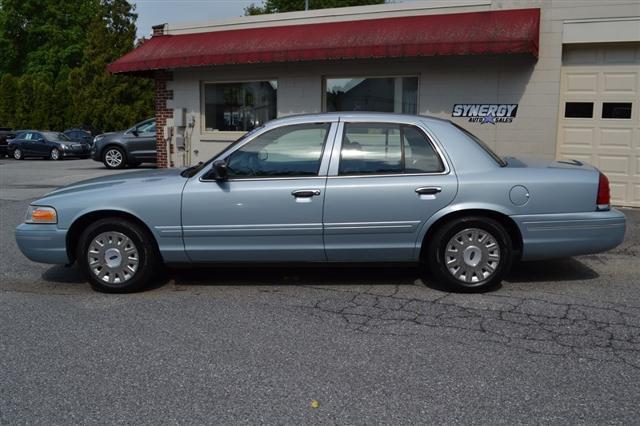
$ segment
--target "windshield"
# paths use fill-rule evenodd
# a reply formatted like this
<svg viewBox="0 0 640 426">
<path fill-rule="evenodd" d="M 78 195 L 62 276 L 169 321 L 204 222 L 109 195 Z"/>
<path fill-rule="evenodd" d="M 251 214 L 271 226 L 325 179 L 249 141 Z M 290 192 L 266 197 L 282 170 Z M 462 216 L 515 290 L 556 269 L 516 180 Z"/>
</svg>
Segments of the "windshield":
<svg viewBox="0 0 640 426">
<path fill-rule="evenodd" d="M 67 136 L 62 133 L 54 132 L 43 132 L 43 134 L 47 140 L 51 141 L 62 142 L 70 142 L 70 140 Z"/>
<path fill-rule="evenodd" d="M 451 123 L 477 144 L 498 163 L 502 167 L 506 167 L 507 165 L 506 161 L 499 156 L 484 142 L 476 136 L 467 130 L 456 124 Z"/>
<path fill-rule="evenodd" d="M 205 167 L 216 159 L 222 156 L 227 152 L 263 128 L 265 126 L 259 126 L 246 133 L 243 135 L 220 152 L 205 162 L 201 162 L 184 170 L 181 174 L 184 177 L 192 177 Z"/>
</svg>

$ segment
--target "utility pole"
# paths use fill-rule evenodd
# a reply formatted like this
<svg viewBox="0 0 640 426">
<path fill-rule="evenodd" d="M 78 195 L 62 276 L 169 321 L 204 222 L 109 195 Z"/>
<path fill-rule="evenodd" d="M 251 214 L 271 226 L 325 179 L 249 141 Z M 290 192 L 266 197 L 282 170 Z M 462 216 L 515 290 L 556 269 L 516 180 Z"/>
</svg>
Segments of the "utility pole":
<svg viewBox="0 0 640 426">
<path fill-rule="evenodd" d="M 309 7 L 309 0 L 305 0 L 305 11 L 308 11 Z"/>
</svg>

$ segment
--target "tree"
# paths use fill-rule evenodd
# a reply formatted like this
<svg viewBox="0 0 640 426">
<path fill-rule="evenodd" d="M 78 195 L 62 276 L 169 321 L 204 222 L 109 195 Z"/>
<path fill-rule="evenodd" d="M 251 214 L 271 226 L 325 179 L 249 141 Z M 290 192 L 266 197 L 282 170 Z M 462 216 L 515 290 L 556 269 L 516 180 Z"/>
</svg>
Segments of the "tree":
<svg viewBox="0 0 640 426">
<path fill-rule="evenodd" d="M 153 83 L 148 79 L 108 74 L 106 65 L 134 48 L 137 16 L 133 6 L 125 0 L 0 0 L 0 126 L 60 130 L 71 127 L 88 127 L 95 131 L 112 130 L 126 127 L 153 114 Z"/>
<path fill-rule="evenodd" d="M 252 4 L 245 9 L 245 15 L 255 15 L 288 12 L 305 10 L 305 0 L 265 0 L 262 5 Z M 386 0 L 308 0 L 309 5 L 309 9 L 317 9 L 341 7 L 356 6 L 378 4 L 384 4 Z"/>
</svg>

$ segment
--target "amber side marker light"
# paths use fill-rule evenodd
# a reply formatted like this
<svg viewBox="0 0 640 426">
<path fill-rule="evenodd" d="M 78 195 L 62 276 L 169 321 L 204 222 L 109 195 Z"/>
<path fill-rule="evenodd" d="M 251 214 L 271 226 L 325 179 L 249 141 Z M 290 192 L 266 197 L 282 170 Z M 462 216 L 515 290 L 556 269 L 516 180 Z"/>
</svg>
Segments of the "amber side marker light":
<svg viewBox="0 0 640 426">
<path fill-rule="evenodd" d="M 57 214 L 54 208 L 50 207 L 36 206 L 29 206 L 26 216 L 25 221 L 26 223 L 49 224 L 57 224 Z"/>
</svg>

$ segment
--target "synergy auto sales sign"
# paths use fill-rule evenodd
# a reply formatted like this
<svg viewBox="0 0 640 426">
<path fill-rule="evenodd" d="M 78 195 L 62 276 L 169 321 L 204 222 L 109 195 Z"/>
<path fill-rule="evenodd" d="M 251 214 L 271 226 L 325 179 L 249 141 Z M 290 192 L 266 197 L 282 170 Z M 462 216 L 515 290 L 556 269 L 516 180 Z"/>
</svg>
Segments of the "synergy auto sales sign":
<svg viewBox="0 0 640 426">
<path fill-rule="evenodd" d="M 455 104 L 452 113 L 452 117 L 467 117 L 469 122 L 479 123 L 483 124 L 488 123 L 495 125 L 497 123 L 511 123 L 516 116 L 518 104 Z"/>
</svg>

